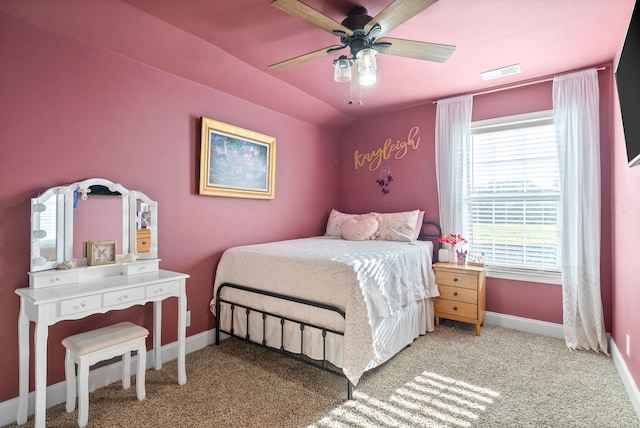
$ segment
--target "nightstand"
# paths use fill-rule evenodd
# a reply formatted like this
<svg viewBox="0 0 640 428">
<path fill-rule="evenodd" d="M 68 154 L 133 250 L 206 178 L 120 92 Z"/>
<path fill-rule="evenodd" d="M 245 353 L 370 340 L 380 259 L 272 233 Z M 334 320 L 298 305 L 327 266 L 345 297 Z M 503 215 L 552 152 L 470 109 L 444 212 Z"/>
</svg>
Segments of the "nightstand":
<svg viewBox="0 0 640 428">
<path fill-rule="evenodd" d="M 435 327 L 439 326 L 440 317 L 476 325 L 476 335 L 480 336 L 480 326 L 484 324 L 486 305 L 486 291 L 485 268 L 481 266 L 466 265 L 453 263 L 437 263 L 433 265 L 440 296 L 435 299 Z"/>
</svg>

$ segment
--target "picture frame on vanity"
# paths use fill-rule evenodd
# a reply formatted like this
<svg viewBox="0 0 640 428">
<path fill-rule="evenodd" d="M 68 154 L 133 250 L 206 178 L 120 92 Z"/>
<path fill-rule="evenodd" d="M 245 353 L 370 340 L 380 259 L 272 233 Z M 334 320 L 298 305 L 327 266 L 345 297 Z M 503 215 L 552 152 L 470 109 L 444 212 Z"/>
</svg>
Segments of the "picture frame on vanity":
<svg viewBox="0 0 640 428">
<path fill-rule="evenodd" d="M 276 139 L 270 136 L 208 118 L 202 116 L 199 195 L 262 199 L 273 199 L 275 188 L 275 171 Z"/>
<path fill-rule="evenodd" d="M 89 241 L 85 242 L 86 250 L 87 266 L 93 266 L 111 264 L 116 263 L 116 241 L 108 240 L 101 241 Z"/>
</svg>

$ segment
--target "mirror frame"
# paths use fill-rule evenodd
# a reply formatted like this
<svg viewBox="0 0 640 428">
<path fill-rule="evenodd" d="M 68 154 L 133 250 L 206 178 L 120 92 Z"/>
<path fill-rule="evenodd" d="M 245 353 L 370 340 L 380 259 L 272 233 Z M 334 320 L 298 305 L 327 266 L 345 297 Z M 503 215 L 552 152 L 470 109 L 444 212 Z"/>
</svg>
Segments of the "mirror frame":
<svg viewBox="0 0 640 428">
<path fill-rule="evenodd" d="M 152 200 L 142 192 L 129 190 L 121 185 L 102 178 L 92 178 L 66 185 L 53 187 L 45 191 L 37 197 L 31 199 L 31 245 L 30 266 L 31 272 L 46 270 L 56 268 L 65 262 L 74 260 L 76 266 L 86 266 L 86 258 L 73 259 L 73 250 L 74 199 L 76 190 L 89 188 L 95 185 L 101 185 L 113 192 L 121 193 L 122 207 L 121 213 L 122 223 L 122 251 L 116 261 L 121 261 L 123 256 L 133 254 L 136 259 L 154 259 L 158 256 L 157 233 L 157 202 Z M 55 260 L 43 260 L 41 253 L 40 239 L 43 237 L 40 228 L 40 213 L 44 204 L 52 197 L 56 198 L 56 255 Z M 150 222 L 148 227 L 151 231 L 151 248 L 149 252 L 137 253 L 136 249 L 137 239 L 137 204 L 138 200 L 146 203 L 151 214 Z"/>
</svg>

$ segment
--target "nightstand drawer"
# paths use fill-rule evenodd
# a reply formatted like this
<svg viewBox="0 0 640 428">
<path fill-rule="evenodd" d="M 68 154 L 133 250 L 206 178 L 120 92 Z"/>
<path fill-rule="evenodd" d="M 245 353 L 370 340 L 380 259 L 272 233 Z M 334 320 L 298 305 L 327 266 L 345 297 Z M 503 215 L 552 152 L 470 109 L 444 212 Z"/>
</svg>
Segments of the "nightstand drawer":
<svg viewBox="0 0 640 428">
<path fill-rule="evenodd" d="M 478 300 L 477 291 L 474 289 L 447 286 L 445 285 L 438 285 L 440 294 L 439 298 L 468 303 L 477 304 Z"/>
<path fill-rule="evenodd" d="M 438 298 L 435 301 L 435 310 L 437 313 L 441 313 L 440 315 L 445 317 L 447 316 L 442 314 L 449 314 L 473 319 L 477 319 L 478 313 L 478 309 L 477 305 L 449 300 Z"/>
<path fill-rule="evenodd" d="M 471 289 L 477 290 L 477 275 L 454 272 L 436 270 L 436 283 L 439 285 L 446 285 Z"/>
</svg>

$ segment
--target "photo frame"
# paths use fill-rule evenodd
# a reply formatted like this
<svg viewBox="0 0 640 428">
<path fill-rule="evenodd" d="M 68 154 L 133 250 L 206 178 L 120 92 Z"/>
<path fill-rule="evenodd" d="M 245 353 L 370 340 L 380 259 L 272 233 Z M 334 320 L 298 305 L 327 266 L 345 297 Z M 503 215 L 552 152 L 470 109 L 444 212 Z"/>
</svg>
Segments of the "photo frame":
<svg viewBox="0 0 640 428">
<path fill-rule="evenodd" d="M 112 240 L 107 241 L 103 240 L 104 241 L 89 241 L 85 242 L 87 265 L 90 266 L 102 265 L 115 263 L 116 259 L 116 242 Z"/>
<path fill-rule="evenodd" d="M 201 137 L 200 178 L 199 194 L 206 195 L 245 198 L 268 199 L 274 199 L 275 181 L 276 138 L 270 136 L 208 118 L 202 116 Z"/>
</svg>

